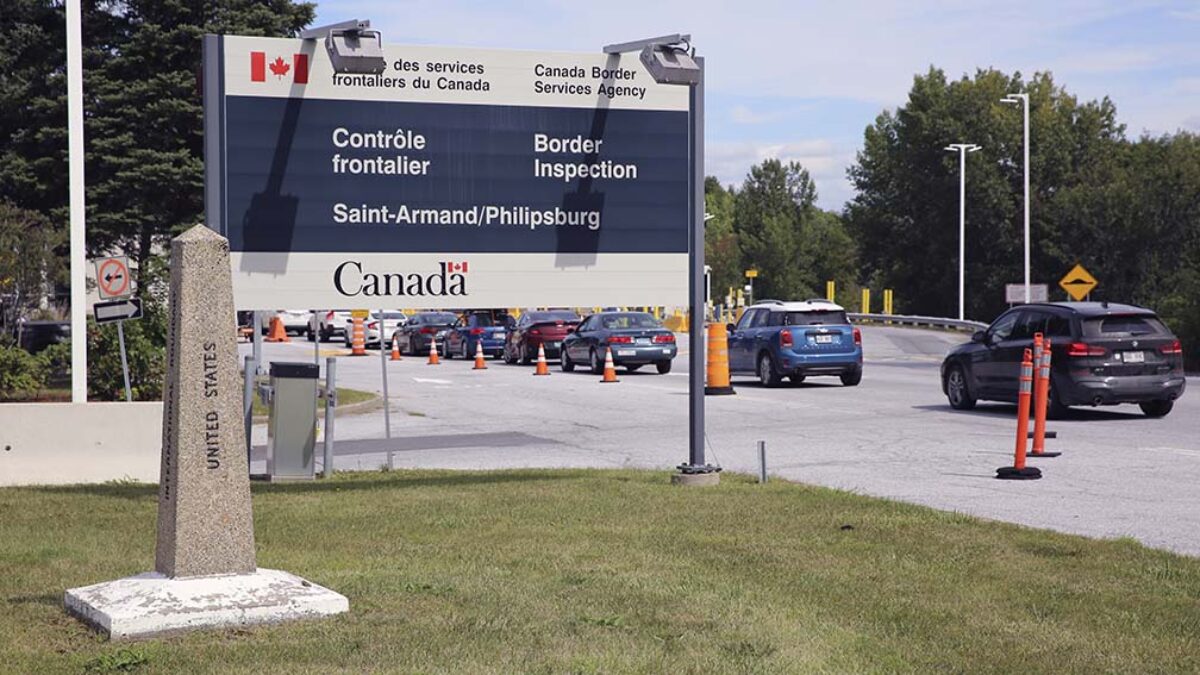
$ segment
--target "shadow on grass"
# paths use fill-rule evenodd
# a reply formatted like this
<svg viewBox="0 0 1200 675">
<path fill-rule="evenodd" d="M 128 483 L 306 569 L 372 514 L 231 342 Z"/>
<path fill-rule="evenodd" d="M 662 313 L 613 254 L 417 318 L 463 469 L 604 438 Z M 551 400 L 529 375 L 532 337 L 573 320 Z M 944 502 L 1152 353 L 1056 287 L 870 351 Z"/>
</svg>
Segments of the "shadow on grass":
<svg viewBox="0 0 1200 675">
<path fill-rule="evenodd" d="M 282 493 L 310 493 L 363 490 L 382 490 L 436 487 L 452 487 L 527 482 L 573 480 L 584 478 L 586 474 L 574 471 L 523 470 L 518 472 L 465 472 L 442 475 L 407 476 L 402 472 L 355 473 L 354 478 L 316 479 L 312 481 L 278 483 L 252 482 L 252 492 L 259 494 Z M 90 485 L 46 486 L 21 488 L 17 489 L 49 494 L 86 495 L 136 500 L 157 497 L 158 484 L 122 482 Z"/>
<path fill-rule="evenodd" d="M 54 607 L 61 607 L 63 603 L 63 597 L 61 593 L 48 593 L 46 594 L 9 596 L 4 599 L 6 604 L 13 605 L 40 605 Z"/>
</svg>

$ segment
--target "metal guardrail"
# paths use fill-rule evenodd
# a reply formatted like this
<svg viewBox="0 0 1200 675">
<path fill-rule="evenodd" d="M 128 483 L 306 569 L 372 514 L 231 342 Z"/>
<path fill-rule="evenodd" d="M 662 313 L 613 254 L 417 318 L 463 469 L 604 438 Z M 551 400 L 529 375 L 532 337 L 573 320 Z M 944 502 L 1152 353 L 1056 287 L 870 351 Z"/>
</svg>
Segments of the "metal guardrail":
<svg viewBox="0 0 1200 675">
<path fill-rule="evenodd" d="M 986 329 L 989 324 L 973 321 L 952 319 L 937 317 L 902 315 L 847 313 L 853 323 L 879 323 L 938 328 L 970 332 Z"/>
</svg>

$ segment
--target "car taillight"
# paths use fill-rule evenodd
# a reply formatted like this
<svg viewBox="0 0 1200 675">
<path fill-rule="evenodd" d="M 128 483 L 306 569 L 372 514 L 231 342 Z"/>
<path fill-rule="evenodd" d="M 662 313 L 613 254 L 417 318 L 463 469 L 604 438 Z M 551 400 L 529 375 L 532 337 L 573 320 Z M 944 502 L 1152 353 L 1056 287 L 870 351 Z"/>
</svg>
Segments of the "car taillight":
<svg viewBox="0 0 1200 675">
<path fill-rule="evenodd" d="M 540 336 L 541 334 L 540 330 L 536 329 L 531 329 L 528 333 L 532 336 Z"/>
<path fill-rule="evenodd" d="M 632 336 L 611 336 L 608 340 L 609 343 L 616 344 L 625 344 L 634 342 Z"/>
<path fill-rule="evenodd" d="M 1160 347 L 1159 350 L 1163 355 L 1171 355 L 1182 354 L 1181 340 L 1176 340 L 1171 343 Z"/>
<path fill-rule="evenodd" d="M 330 311 L 326 314 L 325 319 L 327 322 L 331 321 L 334 317 L 334 311 Z"/>
<path fill-rule="evenodd" d="M 419 332 L 426 335 L 431 334 L 435 332 L 433 328 L 428 326 L 420 328 Z"/>
<path fill-rule="evenodd" d="M 783 330 L 780 334 L 780 343 L 782 347 L 792 347 L 794 344 L 793 336 L 790 330 Z"/>
<path fill-rule="evenodd" d="M 484 330 L 481 328 L 473 328 L 469 331 L 471 335 L 479 335 L 483 334 Z"/>
<path fill-rule="evenodd" d="M 367 328 L 372 329 L 374 329 L 378 327 L 378 322 L 371 322 L 367 324 Z"/>
<path fill-rule="evenodd" d="M 853 338 L 855 346 L 862 346 L 862 338 L 860 329 L 854 326 L 853 331 Z"/>
<path fill-rule="evenodd" d="M 1080 357 L 1103 356 L 1107 354 L 1107 350 L 1103 347 L 1080 342 L 1073 342 L 1068 345 L 1067 352 L 1067 356 L 1072 357 Z"/>
<path fill-rule="evenodd" d="M 660 344 L 672 344 L 676 342 L 675 334 L 664 334 L 662 335 L 656 335 L 654 338 L 654 342 Z"/>
</svg>

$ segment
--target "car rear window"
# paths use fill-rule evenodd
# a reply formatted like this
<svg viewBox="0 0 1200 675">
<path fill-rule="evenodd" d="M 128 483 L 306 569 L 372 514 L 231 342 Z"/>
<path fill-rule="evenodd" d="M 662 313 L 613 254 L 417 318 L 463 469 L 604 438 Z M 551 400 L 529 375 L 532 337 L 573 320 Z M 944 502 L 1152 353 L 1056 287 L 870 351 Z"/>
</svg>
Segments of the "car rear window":
<svg viewBox="0 0 1200 675">
<path fill-rule="evenodd" d="M 1113 315 L 1086 319 L 1083 323 L 1084 336 L 1095 337 L 1117 335 L 1128 335 L 1132 336 L 1165 334 L 1169 332 L 1157 317 L 1150 315 Z"/>
<path fill-rule="evenodd" d="M 823 325 L 840 325 L 850 323 L 844 311 L 838 310 L 823 310 L 821 311 L 791 312 L 782 312 L 772 313 L 771 325 L 796 326 Z"/>
<path fill-rule="evenodd" d="M 660 326 L 659 322 L 652 315 L 645 313 L 622 313 L 620 314 L 605 315 L 601 317 L 601 325 L 606 329 L 651 328 L 656 328 Z"/>
<path fill-rule="evenodd" d="M 457 320 L 457 316 L 451 313 L 432 313 L 421 315 L 423 322 L 433 324 L 452 324 Z"/>
<path fill-rule="evenodd" d="M 548 311 L 544 312 L 529 312 L 529 318 L 533 322 L 560 321 L 574 323 L 580 320 L 579 316 L 572 312 L 558 311 Z"/>
</svg>

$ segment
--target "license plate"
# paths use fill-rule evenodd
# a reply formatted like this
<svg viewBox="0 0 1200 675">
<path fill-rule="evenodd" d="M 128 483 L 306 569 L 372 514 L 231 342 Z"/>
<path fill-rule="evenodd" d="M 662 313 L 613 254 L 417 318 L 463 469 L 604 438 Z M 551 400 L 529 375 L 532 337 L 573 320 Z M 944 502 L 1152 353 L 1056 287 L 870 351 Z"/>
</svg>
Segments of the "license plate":
<svg viewBox="0 0 1200 675">
<path fill-rule="evenodd" d="M 618 350 L 617 353 L 618 356 L 633 356 L 636 354 L 635 350 Z"/>
<path fill-rule="evenodd" d="M 494 338 L 498 339 L 502 339 L 506 337 L 506 333 L 502 332 L 498 332 L 494 333 Z"/>
<path fill-rule="evenodd" d="M 1145 363 L 1145 353 L 1141 351 L 1125 351 L 1123 360 L 1127 363 Z"/>
<path fill-rule="evenodd" d="M 834 339 L 834 335 L 817 335 L 814 341 L 818 344 L 829 344 L 833 343 Z"/>
<path fill-rule="evenodd" d="M 651 340 L 647 337 L 640 337 L 636 339 L 636 343 L 639 344 L 649 344 Z"/>
</svg>

